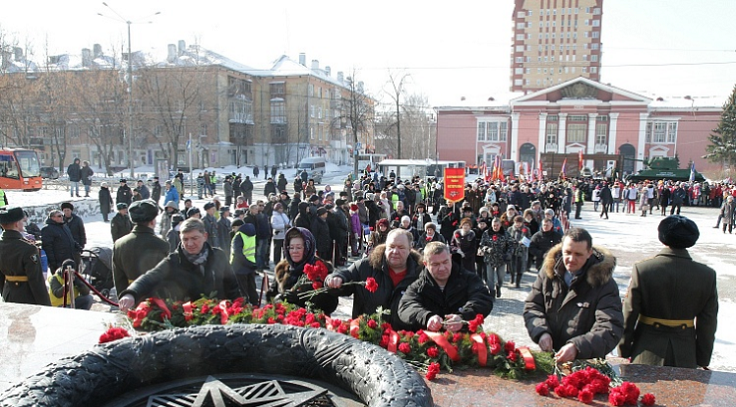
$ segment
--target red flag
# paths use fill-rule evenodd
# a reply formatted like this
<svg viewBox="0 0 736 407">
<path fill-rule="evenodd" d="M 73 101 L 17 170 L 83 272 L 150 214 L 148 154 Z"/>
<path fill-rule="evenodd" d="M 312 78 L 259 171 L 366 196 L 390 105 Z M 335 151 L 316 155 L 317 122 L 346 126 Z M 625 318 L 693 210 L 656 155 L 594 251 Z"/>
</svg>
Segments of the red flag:
<svg viewBox="0 0 736 407">
<path fill-rule="evenodd" d="M 566 170 L 567 158 L 565 158 L 562 165 L 561 169 L 561 173 L 560 173 L 563 179 L 566 177 Z"/>
<path fill-rule="evenodd" d="M 583 167 L 583 161 L 584 163 L 583 156 L 583 152 L 584 151 L 580 150 L 578 155 L 579 163 L 579 171 L 581 171 Z"/>
</svg>

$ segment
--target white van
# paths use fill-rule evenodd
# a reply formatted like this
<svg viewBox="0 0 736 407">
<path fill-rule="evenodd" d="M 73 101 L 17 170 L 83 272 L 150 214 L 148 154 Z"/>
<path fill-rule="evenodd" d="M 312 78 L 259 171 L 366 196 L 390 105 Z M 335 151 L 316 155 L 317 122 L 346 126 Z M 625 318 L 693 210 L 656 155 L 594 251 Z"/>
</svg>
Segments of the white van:
<svg viewBox="0 0 736 407">
<path fill-rule="evenodd" d="M 325 171 L 327 161 L 322 157 L 309 157 L 302 160 L 297 167 L 297 176 L 301 174 L 302 170 L 306 170 L 309 175 L 309 178 L 314 180 L 316 184 L 320 184 Z"/>
</svg>

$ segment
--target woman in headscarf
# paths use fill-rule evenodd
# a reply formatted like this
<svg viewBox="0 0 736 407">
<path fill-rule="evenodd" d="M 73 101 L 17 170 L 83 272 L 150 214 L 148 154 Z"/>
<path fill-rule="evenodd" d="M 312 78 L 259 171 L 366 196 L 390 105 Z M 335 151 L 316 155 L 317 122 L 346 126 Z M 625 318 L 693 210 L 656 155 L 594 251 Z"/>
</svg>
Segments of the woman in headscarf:
<svg viewBox="0 0 736 407">
<path fill-rule="evenodd" d="M 310 301 L 314 307 L 329 315 L 336 310 L 339 298 L 328 293 L 321 293 L 309 298 L 299 298 L 297 294 L 313 290 L 313 282 L 320 284 L 324 281 L 310 281 L 305 279 L 300 283 L 300 277 L 308 275 L 305 266 L 311 270 L 324 268 L 322 279 L 334 270 L 331 263 L 320 258 L 316 254 L 316 240 L 308 228 L 294 227 L 287 231 L 284 241 L 284 259 L 275 266 L 275 274 L 278 285 L 279 298 L 296 305 L 304 307 Z"/>
</svg>

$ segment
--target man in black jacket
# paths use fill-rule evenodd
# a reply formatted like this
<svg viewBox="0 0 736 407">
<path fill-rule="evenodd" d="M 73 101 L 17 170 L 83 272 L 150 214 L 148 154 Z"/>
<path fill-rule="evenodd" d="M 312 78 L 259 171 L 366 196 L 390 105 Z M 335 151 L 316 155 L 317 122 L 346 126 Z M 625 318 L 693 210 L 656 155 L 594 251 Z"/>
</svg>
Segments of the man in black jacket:
<svg viewBox="0 0 736 407">
<path fill-rule="evenodd" d="M 80 197 L 79 192 L 79 183 L 81 179 L 81 173 L 80 160 L 79 158 L 75 158 L 72 164 L 69 165 L 67 169 L 67 175 L 69 179 L 70 183 L 70 192 L 71 198 L 75 196 Z"/>
<path fill-rule="evenodd" d="M 153 180 L 151 192 L 151 198 L 158 206 L 160 198 L 161 194 L 161 185 L 159 181 L 159 177 L 155 176 L 157 177 L 153 177 Z"/>
<path fill-rule="evenodd" d="M 195 300 L 204 295 L 210 296 L 214 292 L 214 298 L 233 300 L 241 296 L 238 285 L 227 257 L 222 250 L 210 246 L 207 242 L 207 235 L 202 221 L 197 219 L 188 219 L 182 223 L 180 228 L 181 244 L 176 252 L 171 253 L 155 267 L 136 279 L 128 288 L 120 293 L 119 308 L 124 312 L 133 307 L 136 303 L 157 293 L 163 297 L 176 301 L 181 300 Z"/>
<path fill-rule="evenodd" d="M 254 187 L 252 181 L 250 180 L 250 176 L 246 176 L 240 185 L 240 190 L 242 193 L 245 200 L 249 206 L 252 204 L 252 200 L 253 192 Z M 254 175 L 257 179 L 257 176 L 254 172 Z"/>
<path fill-rule="evenodd" d="M 64 221 L 67 225 L 75 242 L 76 242 L 79 247 L 79 251 L 75 252 L 74 261 L 75 259 L 76 264 L 81 264 L 81 252 L 84 248 L 86 244 L 86 233 L 83 220 L 78 216 L 73 213 L 74 208 L 73 204 L 66 202 L 61 205 L 62 212 L 64 213 Z"/>
<path fill-rule="evenodd" d="M 354 295 L 352 313 L 353 319 L 364 314 L 370 315 L 376 313 L 379 308 L 391 311 L 384 318 L 395 330 L 408 329 L 408 325 L 402 323 L 398 315 L 399 303 L 408 286 L 417 279 L 422 269 L 421 256 L 418 252 L 412 250 L 411 234 L 404 229 L 393 229 L 388 234 L 386 243 L 375 247 L 371 252 L 370 256 L 352 264 L 348 269 L 335 271 L 326 278 L 326 286 L 335 289 L 340 289 L 337 294 L 343 296 Z M 379 286 L 375 292 L 371 292 L 361 285 L 352 285 L 342 286 L 346 282 L 355 282 L 366 281 L 369 277 L 374 278 Z"/>
<path fill-rule="evenodd" d="M 116 203 L 126 203 L 129 207 L 132 202 L 132 192 L 130 188 L 127 184 L 127 179 L 120 179 L 120 186 L 118 189 L 116 197 Z"/>
<path fill-rule="evenodd" d="M 128 206 L 124 203 L 120 203 L 116 205 L 116 207 L 118 212 L 113 218 L 111 222 L 111 232 L 113 243 L 114 243 L 119 239 L 131 232 L 133 225 L 131 220 L 128 214 Z"/>
<path fill-rule="evenodd" d="M 420 274 L 416 281 L 409 286 L 399 304 L 399 317 L 402 322 L 410 326 L 410 330 L 415 331 L 422 329 L 436 332 L 443 328 L 456 333 L 463 328 L 463 321 L 471 321 L 479 314 L 485 318 L 489 315 L 493 307 L 493 300 L 488 288 L 476 273 L 463 269 L 457 264 L 453 263 L 448 244 L 437 242 L 431 242 L 424 248 L 423 261 L 425 268 Z"/>
<path fill-rule="evenodd" d="M 50 212 L 46 221 L 46 225 L 42 230 L 42 247 L 47 256 L 50 270 L 55 270 L 60 267 L 64 260 L 69 259 L 74 259 L 75 255 L 81 252 L 81 248 L 75 241 L 67 225 L 64 221 L 64 215 L 60 210 L 55 210 Z"/>
</svg>

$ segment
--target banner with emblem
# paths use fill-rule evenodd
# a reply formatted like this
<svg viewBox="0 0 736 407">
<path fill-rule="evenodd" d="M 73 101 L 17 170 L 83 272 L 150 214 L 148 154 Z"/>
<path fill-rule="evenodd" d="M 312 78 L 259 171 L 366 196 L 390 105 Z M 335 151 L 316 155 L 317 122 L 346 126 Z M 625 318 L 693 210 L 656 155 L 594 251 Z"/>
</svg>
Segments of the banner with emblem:
<svg viewBox="0 0 736 407">
<path fill-rule="evenodd" d="M 465 168 L 444 168 L 444 197 L 447 202 L 458 202 L 464 200 Z"/>
</svg>

